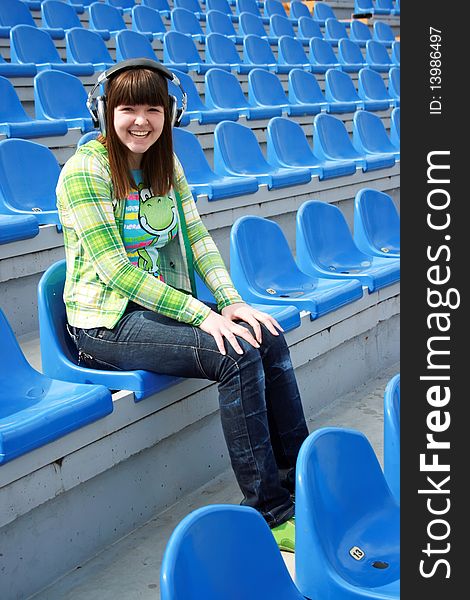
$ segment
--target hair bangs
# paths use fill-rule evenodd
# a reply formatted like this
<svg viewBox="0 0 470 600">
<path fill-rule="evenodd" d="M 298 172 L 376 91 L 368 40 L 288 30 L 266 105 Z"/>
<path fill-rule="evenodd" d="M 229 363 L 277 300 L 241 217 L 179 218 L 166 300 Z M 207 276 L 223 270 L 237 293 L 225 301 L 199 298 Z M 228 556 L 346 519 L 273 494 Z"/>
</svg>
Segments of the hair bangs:
<svg viewBox="0 0 470 600">
<path fill-rule="evenodd" d="M 114 89 L 114 105 L 133 105 L 168 106 L 168 90 L 166 80 L 164 77 L 149 69 L 135 69 L 128 71 L 124 71 L 114 78 L 110 83 Z"/>
</svg>

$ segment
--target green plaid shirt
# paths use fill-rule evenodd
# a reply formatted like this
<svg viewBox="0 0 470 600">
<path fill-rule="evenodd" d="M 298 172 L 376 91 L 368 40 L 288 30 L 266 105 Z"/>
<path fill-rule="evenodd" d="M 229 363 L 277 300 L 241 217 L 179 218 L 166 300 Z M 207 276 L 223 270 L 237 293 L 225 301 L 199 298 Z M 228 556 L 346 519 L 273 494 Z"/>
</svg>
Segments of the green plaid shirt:
<svg viewBox="0 0 470 600">
<path fill-rule="evenodd" d="M 124 313 L 129 299 L 144 307 L 179 321 L 197 326 L 210 314 L 210 309 L 192 295 L 183 230 L 187 229 L 187 238 L 193 255 L 194 267 L 215 297 L 219 309 L 242 300 L 235 289 L 218 250 L 201 220 L 180 163 L 175 155 L 175 183 L 173 192 L 180 198 L 187 228 L 180 226 L 178 236 L 163 249 L 161 270 L 164 282 L 130 263 L 122 239 L 122 227 L 126 199 L 114 199 L 107 150 L 100 142 L 93 140 L 79 148 L 62 168 L 57 187 L 57 205 L 63 229 L 67 269 L 64 296 L 68 322 L 73 326 L 83 328 L 105 327 L 113 328 Z"/>
</svg>

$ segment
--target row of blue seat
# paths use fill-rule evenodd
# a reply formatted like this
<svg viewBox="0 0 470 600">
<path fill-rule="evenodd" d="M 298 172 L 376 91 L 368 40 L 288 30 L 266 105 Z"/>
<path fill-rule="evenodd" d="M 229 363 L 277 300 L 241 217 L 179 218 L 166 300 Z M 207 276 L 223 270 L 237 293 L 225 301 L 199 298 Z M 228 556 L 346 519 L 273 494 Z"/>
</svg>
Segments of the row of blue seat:
<svg viewBox="0 0 470 600">
<path fill-rule="evenodd" d="M 315 115 L 313 122 L 313 149 L 309 144 L 300 125 L 286 118 L 275 117 L 269 121 L 267 132 L 267 159 L 264 155 L 253 131 L 247 126 L 226 119 L 217 124 L 214 131 L 214 170 L 210 167 L 195 135 L 180 128 L 174 129 L 175 150 L 182 163 L 194 195 L 205 193 L 212 200 L 256 192 L 261 183 L 272 189 L 309 183 L 313 175 L 323 179 L 353 174 L 359 169 L 366 171 L 392 167 L 399 157 L 399 149 L 393 146 L 379 117 L 367 111 L 357 111 L 354 116 L 352 141 L 342 120 L 325 113 Z M 56 202 L 55 189 L 60 172 L 60 166 L 52 151 L 44 145 L 28 140 L 13 138 L 0 141 L 0 214 L 34 215 L 39 224 L 59 224 Z"/>
<path fill-rule="evenodd" d="M 232 597 L 245 599 L 274 598 L 281 600 L 302 600 L 312 598 L 400 600 L 400 500 L 393 496 L 371 442 L 361 431 L 339 427 L 320 427 L 310 434 L 302 444 L 296 463 L 296 498 L 295 511 L 296 531 L 295 576 L 291 577 L 267 524 L 257 511 L 249 507 L 224 504 L 212 504 L 192 511 L 175 527 L 165 548 L 160 575 L 161 600 L 188 600 L 202 598 L 209 600 Z M 399 373 L 387 385 L 383 401 L 392 387 L 399 390 Z M 388 450 L 384 447 L 384 460 L 387 464 Z"/>
<path fill-rule="evenodd" d="M 300 69 L 292 69 L 289 74 L 287 96 L 280 80 L 274 73 L 258 68 L 251 69 L 248 78 L 248 100 L 235 74 L 214 67 L 205 74 L 205 98 L 203 102 L 194 82 L 189 75 L 174 69 L 174 73 L 179 79 L 187 95 L 187 109 L 181 124 L 186 126 L 192 119 L 201 123 L 217 123 L 225 119 L 236 120 L 243 115 L 250 119 L 268 118 L 285 113 L 291 116 L 300 115 L 314 115 L 323 111 L 331 113 L 346 113 L 361 109 L 376 111 L 386 110 L 400 105 L 399 67 L 390 70 L 388 90 L 380 74 L 368 68 L 359 70 L 358 91 L 348 73 L 329 68 L 325 76 L 325 94 L 321 90 L 314 75 Z M 13 86 L 8 79 L 0 76 L 0 89 L 2 100 L 0 107 L 0 133 L 8 137 L 35 138 L 54 135 L 65 135 L 69 128 L 81 128 L 82 134 L 93 129 L 93 122 L 86 106 L 87 93 L 79 78 L 64 72 L 51 70 L 39 73 L 34 79 L 34 96 L 35 118 L 30 117 L 26 112 Z M 169 81 L 169 91 L 181 101 L 181 89 Z"/>
<path fill-rule="evenodd" d="M 400 0 L 355 0 L 354 5 L 354 10 L 355 14 L 370 14 L 374 16 L 381 15 L 400 16 Z"/>
<path fill-rule="evenodd" d="M 381 230 L 381 234 L 375 232 L 369 237 L 395 248 L 395 255 L 380 248 L 380 256 L 362 252 L 352 235 L 340 209 L 330 204 L 313 200 L 304 203 L 297 213 L 297 263 L 279 224 L 260 217 L 247 216 L 239 218 L 232 228 L 230 244 L 231 274 L 235 284 L 247 301 L 276 316 L 286 331 L 300 326 L 299 310 L 308 310 L 312 320 L 363 297 L 363 285 L 371 292 L 399 280 L 399 217 L 390 196 L 366 187 L 356 195 L 355 219 L 362 219 L 364 225 L 357 230 L 363 231 L 371 225 Z M 48 268 L 41 278 L 38 288 L 38 303 L 41 353 L 43 374 L 34 370 L 26 360 L 4 315 L 0 309 L 0 357 L 5 367 L 0 373 L 0 464 L 10 460 L 108 414 L 113 410 L 109 390 L 130 389 L 138 401 L 177 382 L 178 378 L 140 371 L 106 371 L 91 369 L 78 364 L 77 351 L 67 333 L 63 290 L 65 279 L 65 261 L 61 260 Z M 199 278 L 198 294 L 201 299 L 214 300 Z"/>
</svg>

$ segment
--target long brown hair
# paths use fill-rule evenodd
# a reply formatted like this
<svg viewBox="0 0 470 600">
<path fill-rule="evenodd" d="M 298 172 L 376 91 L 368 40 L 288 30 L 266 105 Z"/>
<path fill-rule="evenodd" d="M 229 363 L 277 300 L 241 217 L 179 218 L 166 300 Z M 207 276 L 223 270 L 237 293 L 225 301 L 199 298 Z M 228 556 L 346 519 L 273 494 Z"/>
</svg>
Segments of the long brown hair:
<svg viewBox="0 0 470 600">
<path fill-rule="evenodd" d="M 106 95 L 106 138 L 100 135 L 98 139 L 107 147 L 115 198 L 121 199 L 126 198 L 135 184 L 132 174 L 129 168 L 128 157 L 129 151 L 119 138 L 114 127 L 114 111 L 117 106 L 124 105 L 141 105 L 164 106 L 164 124 L 162 132 L 159 138 L 143 155 L 141 164 L 143 180 L 152 190 L 155 195 L 166 195 L 172 186 L 174 166 L 171 118 L 169 110 L 169 98 L 166 78 L 151 69 L 141 68 L 133 68 L 119 73 L 107 82 Z"/>
</svg>

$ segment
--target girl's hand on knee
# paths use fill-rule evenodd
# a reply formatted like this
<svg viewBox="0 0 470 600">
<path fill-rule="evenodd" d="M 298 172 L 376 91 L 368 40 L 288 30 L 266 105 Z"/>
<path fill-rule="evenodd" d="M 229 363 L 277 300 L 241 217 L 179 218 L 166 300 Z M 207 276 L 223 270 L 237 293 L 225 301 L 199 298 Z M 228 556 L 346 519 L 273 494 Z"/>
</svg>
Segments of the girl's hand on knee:
<svg viewBox="0 0 470 600">
<path fill-rule="evenodd" d="M 267 329 L 274 335 L 279 335 L 278 331 L 283 331 L 283 330 L 279 323 L 270 315 L 264 312 L 257 310 L 245 303 L 235 303 L 224 308 L 221 312 L 223 316 L 232 321 L 235 320 L 240 320 L 249 324 L 253 329 L 257 341 L 260 345 L 262 341 L 261 327 L 260 324 L 264 324 Z"/>
<path fill-rule="evenodd" d="M 242 338 L 256 348 L 259 348 L 259 344 L 247 328 L 239 325 L 224 315 L 220 315 L 212 310 L 207 318 L 199 325 L 200 329 L 213 336 L 216 342 L 218 348 L 222 355 L 226 355 L 226 350 L 224 344 L 224 337 L 229 342 L 235 351 L 239 354 L 243 354 L 243 350 L 237 340 L 237 336 Z"/>
</svg>

